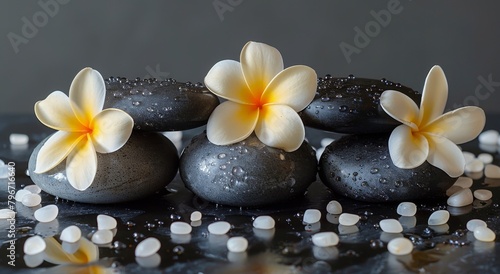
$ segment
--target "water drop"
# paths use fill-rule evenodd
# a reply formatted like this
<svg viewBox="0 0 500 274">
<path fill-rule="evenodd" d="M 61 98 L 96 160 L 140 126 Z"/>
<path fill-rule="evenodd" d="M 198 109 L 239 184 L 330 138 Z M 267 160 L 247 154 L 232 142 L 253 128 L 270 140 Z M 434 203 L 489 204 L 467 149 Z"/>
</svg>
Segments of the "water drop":
<svg viewBox="0 0 500 274">
<path fill-rule="evenodd" d="M 139 106 L 141 103 L 138 101 L 134 101 L 133 100 L 132 105 L 137 106 Z"/>
<path fill-rule="evenodd" d="M 146 110 L 149 112 L 153 112 L 154 110 L 154 108 L 150 107 L 149 106 Z"/>
<path fill-rule="evenodd" d="M 371 174 L 375 174 L 379 172 L 379 169 L 377 168 L 372 168 L 370 171 Z"/>
<path fill-rule="evenodd" d="M 144 89 L 144 91 L 142 93 L 143 96 L 148 96 L 152 95 L 152 92 L 146 89 Z"/>
<path fill-rule="evenodd" d="M 220 153 L 217 157 L 220 159 L 224 159 L 227 155 L 224 153 Z"/>
<path fill-rule="evenodd" d="M 349 109 L 347 106 L 343 105 L 339 107 L 339 111 L 342 112 L 347 112 Z"/>
</svg>

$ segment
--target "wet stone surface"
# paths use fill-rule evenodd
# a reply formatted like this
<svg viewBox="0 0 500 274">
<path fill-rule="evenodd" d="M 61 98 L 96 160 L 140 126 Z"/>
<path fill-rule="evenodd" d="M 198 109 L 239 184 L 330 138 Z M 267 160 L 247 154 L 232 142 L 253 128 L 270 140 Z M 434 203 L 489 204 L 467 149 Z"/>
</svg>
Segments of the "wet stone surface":
<svg viewBox="0 0 500 274">
<path fill-rule="evenodd" d="M 258 206 L 278 203 L 303 195 L 309 185 L 316 180 L 317 164 L 314 151 L 308 143 L 304 142 L 300 148 L 292 153 L 266 146 L 253 135 L 241 142 L 232 145 L 218 146 L 209 142 L 204 132 L 192 139 L 191 143 L 185 148 L 180 161 L 180 174 L 187 188 L 203 199 L 220 204 L 239 206 Z"/>
<path fill-rule="evenodd" d="M 423 199 L 445 199 L 445 192 L 457 179 L 450 177 L 444 172 L 426 162 L 415 169 L 402 169 L 395 167 L 389 156 L 388 143 L 389 134 L 376 134 L 371 135 L 355 135 L 345 136 L 329 145 L 321 157 L 319 163 L 319 175 L 322 181 L 336 193 L 345 196 L 361 201 L 378 202 L 409 201 Z"/>
<path fill-rule="evenodd" d="M 386 114 L 379 104 L 380 95 L 386 90 L 397 90 L 411 97 L 419 106 L 421 95 L 415 91 L 398 83 L 391 82 L 385 79 L 379 80 L 352 77 L 336 78 L 328 75 L 318 79 L 318 86 L 316 95 L 314 99 L 308 107 L 299 113 L 305 125 L 311 127 L 328 131 L 342 133 L 361 134 L 389 132 L 399 124 L 399 123 Z"/>
<path fill-rule="evenodd" d="M 153 131 L 173 131 L 190 129 L 205 125 L 211 113 L 219 103 L 219 99 L 200 83 L 195 84 L 189 83 L 180 83 L 173 79 L 168 79 L 164 81 L 153 79 L 141 79 L 129 80 L 125 78 L 111 77 L 105 80 L 107 90 L 104 108 L 117 108 L 125 111 L 133 117 L 135 124 L 134 130 Z"/>
</svg>

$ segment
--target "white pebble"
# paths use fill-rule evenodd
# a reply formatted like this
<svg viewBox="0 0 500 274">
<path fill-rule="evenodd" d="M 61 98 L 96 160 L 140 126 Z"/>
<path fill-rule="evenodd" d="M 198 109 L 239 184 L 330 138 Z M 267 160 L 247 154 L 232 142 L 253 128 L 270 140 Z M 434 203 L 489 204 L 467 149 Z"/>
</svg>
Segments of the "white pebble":
<svg viewBox="0 0 500 274">
<path fill-rule="evenodd" d="M 110 243 L 113 239 L 113 232 L 110 230 L 98 230 L 92 235 L 91 240 L 92 242 L 96 244 L 105 244 Z"/>
<path fill-rule="evenodd" d="M 453 185 L 451 187 L 446 190 L 446 194 L 448 197 L 451 196 L 456 193 L 462 190 L 463 188 L 459 186 Z"/>
<path fill-rule="evenodd" d="M 26 195 L 31 193 L 30 191 L 23 189 L 17 191 L 15 196 L 15 200 L 19 202 L 22 202 L 23 197 Z"/>
<path fill-rule="evenodd" d="M 202 219 L 202 213 L 198 211 L 195 211 L 191 213 L 190 217 L 190 221 L 194 222 L 199 221 Z"/>
<path fill-rule="evenodd" d="M 319 210 L 315 209 L 307 209 L 304 214 L 303 218 L 303 222 L 306 223 L 310 224 L 319 222 L 321 218 L 321 213 Z"/>
<path fill-rule="evenodd" d="M 465 151 L 463 152 L 462 153 L 464 157 L 466 165 L 468 163 L 469 163 L 475 159 L 476 159 L 475 155 L 474 154 L 470 152 Z"/>
<path fill-rule="evenodd" d="M 149 237 L 138 244 L 135 250 L 135 256 L 138 257 L 148 257 L 158 252 L 161 247 L 161 242 L 157 239 L 153 237 Z"/>
<path fill-rule="evenodd" d="M 487 164 L 485 168 L 485 175 L 487 178 L 498 179 L 500 178 L 500 167 L 496 165 L 491 164 Z"/>
<path fill-rule="evenodd" d="M 40 204 L 41 202 L 41 196 L 38 194 L 29 193 L 25 195 L 24 195 L 22 199 L 22 204 L 28 207 L 34 207 Z"/>
<path fill-rule="evenodd" d="M 481 160 L 477 159 L 475 159 L 470 162 L 466 164 L 465 169 L 466 172 L 474 173 L 475 172 L 481 172 L 484 168 L 484 164 Z"/>
<path fill-rule="evenodd" d="M 37 221 L 42 222 L 50 222 L 54 220 L 58 216 L 58 212 L 59 210 L 57 206 L 53 204 L 51 204 L 38 209 L 34 212 L 34 216 Z"/>
<path fill-rule="evenodd" d="M 44 251 L 46 247 L 46 243 L 42 237 L 37 235 L 38 236 L 33 236 L 29 238 L 25 241 L 23 249 L 25 254 L 29 255 L 33 255 L 38 254 Z"/>
<path fill-rule="evenodd" d="M 347 213 L 342 213 L 339 217 L 339 224 L 346 226 L 351 226 L 356 224 L 360 219 L 359 215 Z"/>
<path fill-rule="evenodd" d="M 209 225 L 208 224 L 208 229 L 209 233 L 216 235 L 223 235 L 227 233 L 230 229 L 231 226 L 228 222 L 224 221 L 217 221 L 219 222 L 215 222 Z"/>
<path fill-rule="evenodd" d="M 453 185 L 454 186 L 458 186 L 464 188 L 470 188 L 473 184 L 473 179 L 468 177 L 459 177 L 455 182 Z"/>
<path fill-rule="evenodd" d="M 23 189 L 35 194 L 37 194 L 41 193 L 41 188 L 39 186 L 35 185 L 27 185 L 29 186 L 25 186 Z"/>
<path fill-rule="evenodd" d="M 474 197 L 479 200 L 486 201 L 491 199 L 493 195 L 491 191 L 490 190 L 482 189 L 478 189 L 474 191 Z"/>
<path fill-rule="evenodd" d="M 411 202 L 403 202 L 399 204 L 397 208 L 397 213 L 402 216 L 413 216 L 415 215 L 417 211 L 417 205 Z"/>
<path fill-rule="evenodd" d="M 446 210 L 437 210 L 431 214 L 428 220 L 428 225 L 441 225 L 447 223 L 449 219 L 450 215 L 450 213 Z"/>
<path fill-rule="evenodd" d="M 190 234 L 192 230 L 192 226 L 187 223 L 178 221 L 179 222 L 174 222 L 170 225 L 170 229 L 171 233 L 179 235 L 183 235 Z"/>
<path fill-rule="evenodd" d="M 110 216 L 102 214 L 101 214 L 97 216 L 97 224 L 98 230 L 111 230 L 117 227 L 117 223 L 116 219 Z"/>
<path fill-rule="evenodd" d="M 488 227 L 480 226 L 479 226 L 474 229 L 474 236 L 477 240 L 485 242 L 490 242 L 494 241 L 496 237 L 495 232 L 490 229 Z"/>
<path fill-rule="evenodd" d="M 5 179 L 9 177 L 9 167 L 5 165 L 0 165 L 0 179 Z"/>
<path fill-rule="evenodd" d="M 336 140 L 332 138 L 323 138 L 320 143 L 322 147 L 325 147 L 329 145 L 334 141 Z"/>
<path fill-rule="evenodd" d="M 401 233 L 403 230 L 403 228 L 399 221 L 395 219 L 384 219 L 379 222 L 380 227 L 382 230 L 383 231 L 389 233 Z"/>
<path fill-rule="evenodd" d="M 449 206 L 456 207 L 461 207 L 469 205 L 473 203 L 474 198 L 472 192 L 469 188 L 465 188 L 455 193 L 448 198 L 447 203 Z"/>
<path fill-rule="evenodd" d="M 12 133 L 11 135 L 10 133 L 9 139 L 10 143 L 14 145 L 23 145 L 28 144 L 29 140 L 29 139 L 28 135 L 24 134 L 22 134 Z"/>
<path fill-rule="evenodd" d="M 268 216 L 258 216 L 253 222 L 253 227 L 254 227 L 258 229 L 273 229 L 275 226 L 275 221 L 272 217 Z"/>
<path fill-rule="evenodd" d="M 493 162 L 493 156 L 490 154 L 486 153 L 482 153 L 477 156 L 477 159 L 481 160 L 484 164 L 489 164 Z"/>
<path fill-rule="evenodd" d="M 479 142 L 483 144 L 497 144 L 499 137 L 499 132 L 495 130 L 487 130 L 483 132 L 478 136 L 478 138 Z"/>
<path fill-rule="evenodd" d="M 396 255 L 406 255 L 411 253 L 413 249 L 413 244 L 409 239 L 403 237 L 399 238 L 391 239 L 387 245 L 387 248 L 390 253 Z"/>
<path fill-rule="evenodd" d="M 62 241 L 70 243 L 74 243 L 80 240 L 81 236 L 81 232 L 80 228 L 74 225 L 72 225 L 67 227 L 61 232 L 60 239 Z"/>
<path fill-rule="evenodd" d="M 15 218 L 15 213 L 16 215 L 15 211 L 14 211 L 10 209 L 0 209 L 0 219 L 10 219 Z"/>
<path fill-rule="evenodd" d="M 329 214 L 341 214 L 342 212 L 342 208 L 341 204 L 337 201 L 336 200 L 332 200 L 327 204 L 326 209 Z"/>
<path fill-rule="evenodd" d="M 468 221 L 466 225 L 467 230 L 471 231 L 472 232 L 478 227 L 482 226 L 487 227 L 487 223 L 482 220 L 478 219 L 472 219 Z"/>
<path fill-rule="evenodd" d="M 339 242 L 339 236 L 334 232 L 319 232 L 321 233 L 317 233 L 312 236 L 312 241 L 315 246 L 321 247 L 325 247 L 336 246 Z"/>
<path fill-rule="evenodd" d="M 246 238 L 237 236 L 239 237 L 233 237 L 229 238 L 226 245 L 228 250 L 231 252 L 233 252 L 237 253 L 246 251 L 248 247 L 248 241 Z"/>
</svg>

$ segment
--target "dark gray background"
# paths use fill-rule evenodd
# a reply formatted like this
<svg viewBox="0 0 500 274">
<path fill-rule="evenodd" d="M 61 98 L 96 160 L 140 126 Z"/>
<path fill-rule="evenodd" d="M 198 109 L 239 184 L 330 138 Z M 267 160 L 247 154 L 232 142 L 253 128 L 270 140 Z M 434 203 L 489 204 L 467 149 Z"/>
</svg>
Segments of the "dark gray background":
<svg viewBox="0 0 500 274">
<path fill-rule="evenodd" d="M 249 40 L 265 42 L 278 48 L 284 57 L 285 65 L 305 64 L 314 68 L 320 76 L 328 73 L 338 77 L 352 74 L 361 77 L 390 79 L 420 90 L 430 66 L 440 64 L 446 72 L 450 89 L 449 108 L 465 104 L 482 106 L 487 112 L 500 112 L 500 70 L 498 54 L 500 50 L 500 5 L 498 1 L 385 1 L 267 1 L 236 0 L 160 1 L 101 1 L 63 0 L 69 3 L 60 3 L 55 0 L 28 1 L 2 0 L 0 4 L 0 49 L 1 55 L 0 70 L 1 80 L 0 115 L 10 113 L 33 113 L 33 104 L 56 89 L 67 93 L 72 79 L 81 68 L 90 66 L 101 72 L 104 77 L 113 76 L 139 77 L 150 76 L 162 78 L 167 76 L 182 81 L 201 82 L 211 66 L 223 59 L 238 59 L 241 48 Z M 342 42 L 355 46 L 356 26 L 365 32 L 366 25 L 372 30 L 369 43 L 358 45 L 359 52 L 351 55 L 349 63 L 339 46 Z M 397 11 L 391 14 L 390 22 L 381 27 L 372 14 L 398 4 Z M 38 24 L 36 34 L 24 35 L 22 31 L 27 21 Z M 9 39 L 9 35 L 27 38 L 15 47 Z M 57 9 L 52 5 L 54 13 L 45 11 L 40 3 L 57 3 Z"/>
</svg>

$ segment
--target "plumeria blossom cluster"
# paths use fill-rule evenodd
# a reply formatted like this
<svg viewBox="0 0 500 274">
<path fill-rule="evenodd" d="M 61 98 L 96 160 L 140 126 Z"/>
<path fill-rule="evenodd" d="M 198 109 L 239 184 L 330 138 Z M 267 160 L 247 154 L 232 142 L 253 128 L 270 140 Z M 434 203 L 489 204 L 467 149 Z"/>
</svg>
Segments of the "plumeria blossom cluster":
<svg viewBox="0 0 500 274">
<path fill-rule="evenodd" d="M 421 102 L 419 109 L 415 102 L 407 96 L 397 91 L 391 90 L 384 91 L 380 98 L 381 107 L 393 118 L 403 124 L 394 129 L 389 138 L 389 152 L 394 165 L 400 168 L 407 169 L 418 167 L 426 161 L 432 165 L 441 169 L 452 177 L 458 177 L 464 173 L 465 161 L 463 154 L 457 144 L 465 143 L 477 137 L 483 129 L 485 124 L 485 113 L 481 108 L 472 106 L 464 107 L 443 114 L 448 96 L 448 84 L 443 70 L 438 66 L 434 66 L 429 72 L 425 81 Z"/>
<path fill-rule="evenodd" d="M 217 145 L 228 145 L 244 140 L 254 132 L 260 141 L 268 146 L 282 149 L 289 152 L 298 149 L 304 141 L 305 133 L 304 125 L 297 113 L 309 105 L 315 95 L 317 84 L 317 75 L 312 68 L 301 65 L 284 68 L 282 56 L 276 48 L 262 43 L 248 42 L 242 49 L 239 62 L 232 60 L 224 60 L 217 63 L 213 66 L 204 79 L 205 84 L 211 92 L 227 100 L 219 105 L 210 116 L 207 126 L 207 136 L 209 141 Z"/>
<path fill-rule="evenodd" d="M 46 173 L 66 159 L 66 173 L 69 183 L 76 189 L 83 191 L 91 185 L 97 171 L 97 153 L 110 153 L 118 150 L 126 143 L 132 132 L 134 121 L 128 114 L 121 110 L 111 108 L 103 110 L 106 90 L 104 80 L 99 72 L 90 68 L 85 68 L 76 75 L 70 86 L 69 97 L 60 91 L 54 91 L 44 100 L 35 103 L 35 113 L 40 122 L 53 129 L 57 130 L 42 146 L 37 156 L 35 173 Z"/>
</svg>

